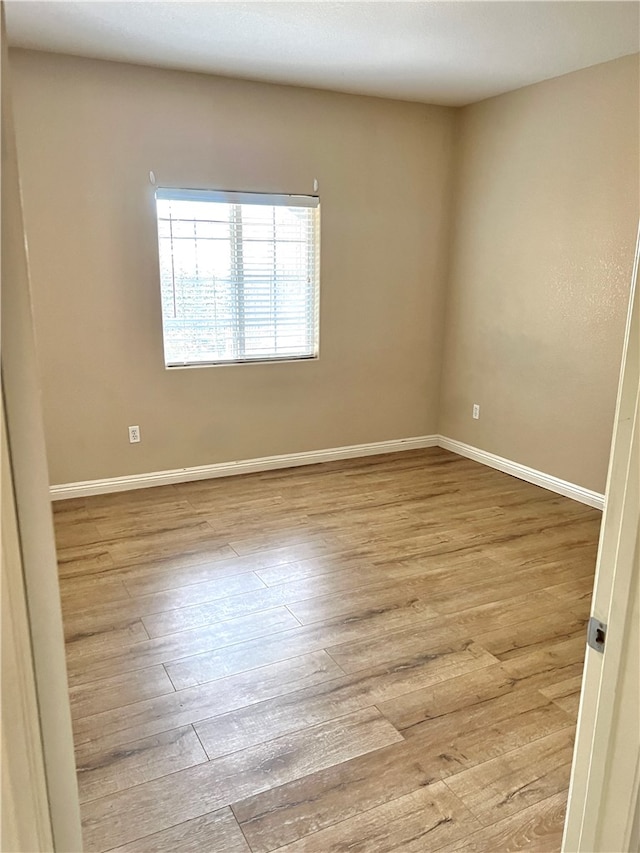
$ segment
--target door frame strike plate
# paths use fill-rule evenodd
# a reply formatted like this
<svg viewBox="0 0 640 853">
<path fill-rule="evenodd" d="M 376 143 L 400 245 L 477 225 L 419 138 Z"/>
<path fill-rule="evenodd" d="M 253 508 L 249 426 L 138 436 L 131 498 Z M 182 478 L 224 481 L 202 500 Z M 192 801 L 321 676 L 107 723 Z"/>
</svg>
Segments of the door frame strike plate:
<svg viewBox="0 0 640 853">
<path fill-rule="evenodd" d="M 588 646 L 597 651 L 603 654 L 605 645 L 607 629 L 607 625 L 601 622 L 592 616 L 589 621 L 588 626 L 588 631 L 587 642 Z"/>
</svg>

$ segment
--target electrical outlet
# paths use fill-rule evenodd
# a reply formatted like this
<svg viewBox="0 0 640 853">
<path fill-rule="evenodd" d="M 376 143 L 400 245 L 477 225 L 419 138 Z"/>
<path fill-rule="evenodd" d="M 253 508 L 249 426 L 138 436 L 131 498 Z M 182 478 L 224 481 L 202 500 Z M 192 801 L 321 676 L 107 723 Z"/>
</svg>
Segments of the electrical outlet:
<svg viewBox="0 0 640 853">
<path fill-rule="evenodd" d="M 472 415 L 473 419 L 479 419 L 480 415 L 480 405 L 478 404 L 473 404 L 473 406 Z"/>
<path fill-rule="evenodd" d="M 132 426 L 129 426 L 128 431 L 129 429 L 129 439 L 130 443 L 137 443 L 141 441 L 140 427 L 136 425 Z"/>
</svg>

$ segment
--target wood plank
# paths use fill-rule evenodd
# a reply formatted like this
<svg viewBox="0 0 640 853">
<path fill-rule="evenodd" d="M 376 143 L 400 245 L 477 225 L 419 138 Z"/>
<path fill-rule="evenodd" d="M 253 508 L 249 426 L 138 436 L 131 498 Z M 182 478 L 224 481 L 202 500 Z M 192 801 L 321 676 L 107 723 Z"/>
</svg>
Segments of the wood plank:
<svg viewBox="0 0 640 853">
<path fill-rule="evenodd" d="M 313 560 L 302 560 L 292 566 L 285 564 L 258 570 L 259 576 L 270 586 L 301 579 L 305 577 L 331 574 L 344 568 L 346 561 L 365 570 L 383 564 L 391 573 L 400 562 L 402 575 L 418 574 L 470 564 L 475 568 L 492 560 L 475 545 L 466 545 L 462 548 L 453 547 L 444 535 L 425 533 L 423 527 L 413 521 L 408 525 L 394 524 L 385 538 L 379 536 L 380 520 L 376 519 L 377 539 L 374 531 L 363 534 L 360 525 L 356 526 L 357 535 L 351 535 L 341 551 Z M 340 523 L 344 525 L 344 514 L 340 513 Z"/>
<path fill-rule="evenodd" d="M 228 646 L 239 645 L 243 647 L 250 643 L 239 643 L 245 637 L 267 637 L 266 642 L 272 643 L 277 632 L 291 630 L 291 626 L 300 624 L 284 607 L 248 616 L 162 637 L 146 640 L 121 649 L 111 649 L 108 653 L 84 647 L 81 640 L 68 649 L 67 657 L 69 681 L 73 685 L 87 681 L 120 674 L 124 672 L 173 661 L 206 652 L 213 654 Z"/>
<path fill-rule="evenodd" d="M 280 590 L 260 588 L 247 593 L 218 599 L 207 603 L 150 614 L 143 617 L 142 621 L 151 638 L 169 635 L 168 634 L 246 617 L 279 608 L 287 603 L 287 596 L 282 594 Z M 301 625 L 300 620 L 292 613 L 297 622 L 291 624 Z M 290 608 L 286 609 L 291 613 Z"/>
<path fill-rule="evenodd" d="M 567 696 L 559 697 L 552 701 L 561 708 L 569 717 L 574 723 L 577 722 L 580 700 L 580 693 L 574 693 Z"/>
<path fill-rule="evenodd" d="M 221 595 L 222 578 L 175 588 L 134 598 L 131 611 L 139 615 L 160 614 L 152 622 L 144 620 L 150 630 L 163 631 L 177 620 L 186 627 L 196 627 L 226 618 L 231 618 L 281 605 L 288 605 L 325 595 L 352 590 L 358 591 L 373 587 L 381 589 L 398 580 L 416 581 L 424 573 L 424 566 L 416 562 L 406 561 L 397 563 L 371 564 L 350 556 L 333 555 L 326 564 L 323 557 L 320 574 L 312 574 L 311 560 L 285 565 L 286 573 L 296 579 L 271 587 L 251 590 L 245 595 L 230 589 L 226 595 Z M 438 582 L 445 582 L 454 587 L 460 584 L 460 577 L 455 575 L 456 568 L 464 572 L 465 558 L 456 554 L 452 567 L 432 571 L 430 575 L 431 591 Z M 166 611 L 185 606 L 184 612 L 178 616 Z M 349 603 L 351 596 L 342 595 L 333 599 Z M 229 577 L 229 582 L 246 578 L 247 574 Z M 329 564 L 334 570 L 338 565 L 340 570 L 323 573 Z M 470 562 L 478 563 L 478 555 L 472 554 Z M 169 582 L 176 584 L 175 572 Z"/>
<path fill-rule="evenodd" d="M 560 698 L 572 695 L 576 693 L 580 694 L 582 687 L 582 676 L 573 676 L 562 681 L 558 681 L 548 686 L 539 687 L 540 692 L 549 698 L 554 699 Z"/>
<path fill-rule="evenodd" d="M 137 536 L 141 533 L 147 534 L 160 533 L 175 528 L 179 529 L 180 525 L 193 523 L 196 518 L 193 508 L 187 500 L 175 498 L 159 503 L 147 503 L 139 505 L 124 505 L 120 508 L 110 507 L 96 507 L 90 504 L 88 510 L 91 519 L 101 534 L 102 539 L 111 541 L 124 540 Z M 208 520 L 199 517 L 200 522 Z"/>
<path fill-rule="evenodd" d="M 102 537 L 98 528 L 91 520 L 76 520 L 72 523 L 68 523 L 54 525 L 55 533 L 56 545 L 59 550 L 70 549 L 86 546 L 92 546 L 101 541 Z"/>
<path fill-rule="evenodd" d="M 328 827 L 279 849 L 279 853 L 340 853 L 345 850 L 362 853 L 419 853 L 449 846 L 479 826 L 478 821 L 449 790 L 444 783 L 437 783 L 360 814 L 335 826 Z"/>
<path fill-rule="evenodd" d="M 266 853 L 325 827 L 332 826 L 384 803 L 427 786 L 438 779 L 429 766 L 429 762 L 404 741 L 337 764 L 282 785 L 276 786 L 232 804 L 232 808 L 254 853 Z"/>
<path fill-rule="evenodd" d="M 187 583 L 158 591 L 138 594 L 140 587 L 127 583 L 131 587 L 132 597 L 141 615 L 153 614 L 197 604 L 212 602 L 229 598 L 235 599 L 244 594 L 252 594 L 265 591 L 265 585 L 254 572 L 235 572 L 227 574 L 220 574 L 221 564 L 216 564 L 214 571 L 206 571 L 206 579 L 190 583 L 193 578 L 189 578 Z M 223 611 L 227 618 L 244 615 L 256 609 L 235 610 L 229 608 Z M 258 609 L 268 609 L 284 602 L 274 601 Z M 181 582 L 184 578 L 174 576 L 174 580 Z"/>
<path fill-rule="evenodd" d="M 124 567 L 157 559 L 170 559 L 178 548 L 181 558 L 184 562 L 185 557 L 202 562 L 210 560 L 236 556 L 236 552 L 226 542 L 218 540 L 211 526 L 205 521 L 193 519 L 189 521 L 173 522 L 161 530 L 142 531 L 137 535 L 122 539 L 100 537 L 100 543 L 111 557 L 115 567 Z M 59 548 L 59 554 L 63 560 L 75 556 L 78 552 L 80 546 L 67 546 Z"/>
<path fill-rule="evenodd" d="M 268 588 L 252 573 L 260 586 L 249 591 L 222 597 L 216 594 L 215 587 L 216 582 L 207 582 L 171 591 L 170 593 L 158 593 L 133 599 L 141 608 L 156 607 L 161 595 L 171 599 L 174 605 L 179 601 L 203 599 L 201 603 L 190 603 L 185 606 L 166 609 L 166 605 L 144 617 L 144 623 L 151 636 L 161 636 L 178 631 L 200 627 L 217 622 L 248 615 L 287 604 L 292 599 L 287 590 L 280 587 Z M 231 580 L 248 577 L 246 575 L 239 575 Z"/>
<path fill-rule="evenodd" d="M 555 853 L 560 851 L 563 832 L 567 798 L 566 792 L 560 792 L 490 826 L 472 834 L 449 849 L 454 853 L 488 853 L 488 851 L 502 851 L 514 853 L 522 850 L 528 853 Z"/>
<path fill-rule="evenodd" d="M 289 552 L 288 562 L 296 561 L 326 555 L 336 549 L 336 543 L 321 534 L 310 534 L 309 530 L 302 527 L 296 532 L 279 530 L 274 533 L 264 532 L 264 527 L 260 525 L 261 530 L 259 534 L 234 539 L 230 543 L 236 553 L 242 556 L 273 549 L 285 550 Z"/>
<path fill-rule="evenodd" d="M 285 565 L 291 562 L 291 549 L 277 549 L 243 556 L 222 555 L 215 559 L 202 559 L 200 555 L 185 555 L 157 560 L 151 565 L 139 564 L 120 574 L 132 596 L 139 596 L 220 578 L 252 572 L 259 572 L 263 567 Z"/>
<path fill-rule="evenodd" d="M 434 581 L 429 577 L 417 579 L 405 578 L 405 582 L 401 585 L 394 581 L 356 589 L 348 597 L 341 593 L 317 596 L 297 603 L 288 604 L 289 609 L 303 625 L 358 613 L 364 610 L 377 609 L 384 607 L 395 607 L 409 606 L 428 615 L 437 616 L 436 611 L 428 604 L 433 594 Z"/>
<path fill-rule="evenodd" d="M 504 661 L 540 650 L 544 651 L 551 643 L 586 635 L 586 620 L 577 618 L 570 610 L 563 609 L 551 610 L 535 619 L 528 619 L 509 626 L 485 633 L 474 634 L 474 640 L 497 658 Z M 528 609 L 523 611 L 526 616 L 530 615 Z"/>
<path fill-rule="evenodd" d="M 200 722 L 195 725 L 196 731 L 208 755 L 212 758 L 274 738 L 286 733 L 317 724 L 372 705 L 376 705 L 411 690 L 441 681 L 451 675 L 485 666 L 495 661 L 490 655 L 478 656 L 463 643 L 434 655 L 401 660 L 392 665 L 337 678 Z M 544 697 L 540 696 L 540 701 L 550 703 Z"/>
<path fill-rule="evenodd" d="M 400 586 L 396 583 L 379 585 L 354 591 L 348 596 L 341 594 L 317 597 L 288 605 L 289 609 L 302 625 L 307 625 L 339 618 L 355 616 L 368 612 L 387 612 L 391 609 L 410 608 L 427 618 L 437 616 L 436 612 L 428 603 L 429 580 L 420 580 L 416 581 L 408 581 Z"/>
<path fill-rule="evenodd" d="M 551 699 L 568 714 L 572 721 L 576 722 L 578 713 L 582 686 L 582 675 L 578 675 L 556 682 L 548 686 L 539 688 L 541 693 Z"/>
<path fill-rule="evenodd" d="M 573 753 L 574 738 L 570 730 L 564 729 L 499 757 L 447 778 L 447 785 L 466 805 L 484 826 L 488 826 L 529 806 L 567 789 Z"/>
<path fill-rule="evenodd" d="M 219 541 L 210 527 L 204 522 L 182 529 L 182 536 L 177 536 L 175 531 L 167 531 L 163 534 L 154 533 L 147 536 L 145 540 L 106 540 L 115 565 L 122 567 L 146 562 L 150 559 L 172 559 L 168 556 L 174 551 L 177 545 L 181 548 L 177 565 L 185 565 L 186 560 L 201 563 L 235 557 L 235 552 L 227 543 Z"/>
<path fill-rule="evenodd" d="M 260 601 L 263 606 L 240 608 L 225 606 L 225 601 L 234 600 L 244 593 L 269 592 L 253 572 L 216 578 L 203 583 L 136 597 L 131 597 L 109 603 L 97 603 L 87 596 L 82 602 L 76 601 L 73 610 L 65 609 L 65 632 L 69 635 L 110 627 L 117 619 L 142 617 L 180 609 L 182 604 L 203 597 L 210 602 L 221 601 L 220 605 L 212 605 L 208 614 L 211 618 L 199 620 L 190 618 L 186 613 L 181 620 L 169 614 L 160 618 L 170 624 L 174 618 L 176 626 L 183 625 L 187 628 L 202 626 L 214 621 L 221 621 L 261 610 L 271 609 L 285 603 L 274 599 L 270 602 Z"/>
<path fill-rule="evenodd" d="M 396 544 L 399 554 L 407 554 L 419 544 L 421 553 L 442 553 L 480 545 L 487 547 L 487 555 L 524 569 L 531 558 L 531 552 L 523 556 L 534 540 L 538 540 L 535 560 L 539 559 L 542 553 L 546 555 L 546 561 L 561 560 L 567 538 L 566 528 L 570 526 L 573 534 L 572 546 L 582 552 L 585 547 L 591 545 L 596 527 L 594 521 L 581 518 L 552 516 L 544 520 L 532 513 L 528 520 L 515 517 L 511 527 L 507 528 L 496 507 L 484 505 L 480 508 L 465 508 L 461 511 L 429 516 L 429 533 L 424 533 L 425 527 L 424 523 L 403 529 L 396 525 L 401 536 L 396 536 Z M 371 521 L 371 527 L 358 522 L 348 529 L 348 517 L 343 524 L 341 539 L 351 547 L 363 547 L 367 542 L 380 551 L 392 544 L 385 535 L 376 534 L 375 522 Z M 449 546 L 436 543 L 437 536 L 449 540 Z M 405 550 L 405 540 L 410 540 L 410 550 Z M 539 540 L 543 534 L 546 539 L 543 545 Z M 583 532 L 581 539 L 577 531 Z"/>
<path fill-rule="evenodd" d="M 367 577 L 371 572 L 371 562 L 365 549 L 350 549 L 344 548 L 329 554 L 319 555 L 312 558 L 281 562 L 255 569 L 258 575 L 267 586 L 277 586 L 309 578 L 317 578 L 324 575 L 333 575 L 347 571 L 360 570 L 360 577 Z"/>
<path fill-rule="evenodd" d="M 490 556 L 515 570 L 527 568 L 540 568 L 552 562 L 579 570 L 584 569 L 583 574 L 594 573 L 599 532 L 601 521 L 601 513 L 594 511 L 593 515 L 582 521 L 566 520 L 552 527 L 545 526 L 520 534 L 502 532 L 500 540 L 491 545 Z"/>
<path fill-rule="evenodd" d="M 115 744 L 144 737 L 192 723 L 337 677 L 344 674 L 325 651 L 320 651 L 221 679 L 213 684 L 205 684 L 131 703 L 119 702 L 117 694 L 113 696 L 113 707 L 83 719 L 75 719 L 74 734 L 77 743 L 98 742 L 108 748 Z M 88 690 L 95 683 L 88 683 Z M 134 674 L 147 672 L 143 669 Z"/>
<path fill-rule="evenodd" d="M 545 647 L 519 655 L 503 662 L 504 669 L 515 679 L 522 681 L 526 679 L 529 685 L 540 687 L 547 686 L 582 674 L 583 665 L 586 647 L 586 636 L 582 633 L 571 638 L 551 643 Z"/>
<path fill-rule="evenodd" d="M 58 572 L 60 578 L 84 577 L 89 574 L 102 573 L 114 568 L 114 564 L 110 554 L 102 545 L 90 549 L 83 547 L 72 549 L 67 549 L 65 555 L 58 549 Z"/>
<path fill-rule="evenodd" d="M 252 589 L 244 594 L 240 592 L 223 596 L 219 594 L 218 581 L 208 581 L 135 598 L 132 602 L 142 610 L 155 615 L 153 620 L 144 620 L 150 630 L 160 632 L 175 624 L 191 628 L 283 605 L 288 605 L 314 598 L 323 593 L 341 591 L 358 591 L 366 587 L 382 588 L 388 585 L 390 576 L 410 579 L 417 570 L 398 565 L 395 572 L 387 571 L 387 567 L 365 566 L 348 563 L 342 570 L 319 576 L 306 575 L 296 580 L 267 588 L 260 582 L 260 588 Z M 174 614 L 168 611 L 184 607 L 182 614 Z M 239 575 L 228 580 L 243 578 L 247 575 Z M 342 600 L 350 598 L 342 595 Z"/>
<path fill-rule="evenodd" d="M 550 601 L 549 596 L 541 591 L 527 596 L 518 596 L 502 601 L 492 602 L 429 620 L 424 625 L 424 630 L 418 635 L 414 629 L 403 629 L 328 647 L 329 652 L 345 671 L 352 672 L 421 651 L 426 652 L 440 644 L 456 639 L 471 638 L 476 632 L 510 625 L 522 619 L 523 606 L 527 606 L 530 613 L 547 613 Z"/>
<path fill-rule="evenodd" d="M 563 583 L 552 585 L 546 589 L 552 595 L 557 598 L 579 617 L 588 620 L 591 610 L 591 605 L 593 594 L 593 576 L 590 574 L 583 577 L 573 578 Z"/>
<path fill-rule="evenodd" d="M 442 613 L 452 613 L 478 606 L 482 604 L 494 602 L 536 591 L 542 591 L 548 584 L 550 573 L 559 581 L 575 576 L 576 568 L 562 564 L 549 564 L 543 567 L 529 568 L 519 571 L 507 571 L 499 583 L 492 581 L 477 583 L 461 588 L 454 597 L 450 591 L 435 594 L 431 600 L 432 607 Z M 589 568 L 584 573 L 591 572 Z"/>
<path fill-rule="evenodd" d="M 71 657 L 77 649 L 83 654 L 93 653 L 101 655 L 108 654 L 109 650 L 149 640 L 149 635 L 141 619 L 136 617 L 110 619 L 110 623 L 100 626 L 93 624 L 74 625 L 72 620 L 67 620 L 64 627 L 67 654 Z"/>
<path fill-rule="evenodd" d="M 332 826 L 377 806 L 430 785 L 436 780 L 429 767 L 429 762 L 406 743 L 400 743 L 350 760 L 235 803 L 232 807 L 255 853 L 265 853 L 328 826 Z"/>
<path fill-rule="evenodd" d="M 456 715 L 461 711 L 471 710 L 499 697 L 512 693 L 519 684 L 497 662 L 487 667 L 468 672 L 432 685 L 406 693 L 383 704 L 383 713 L 406 738 L 412 737 L 420 726 L 426 722 Z"/>
<path fill-rule="evenodd" d="M 224 808 L 193 819 L 120 847 L 112 849 L 111 853 L 204 853 L 208 851 L 212 853 L 252 853 L 229 808 Z"/>
<path fill-rule="evenodd" d="M 54 523 L 73 523 L 77 520 L 84 520 L 88 518 L 85 498 L 72 498 L 65 500 L 53 500 L 51 506 Z"/>
<path fill-rule="evenodd" d="M 379 612 L 366 611 L 354 616 L 340 618 L 293 629 L 256 641 L 235 644 L 224 651 L 216 650 L 194 655 L 188 659 L 179 660 L 167 664 L 167 670 L 176 688 L 180 689 L 238 672 L 339 644 L 367 636 L 384 635 L 402 625 L 415 627 L 417 636 L 421 636 L 428 623 L 423 614 L 415 611 L 411 607 L 383 609 Z M 416 649 L 420 655 L 426 653 L 423 645 Z M 433 653 L 443 651 L 442 646 Z"/>
<path fill-rule="evenodd" d="M 200 551 L 196 549 L 189 550 L 177 549 L 175 555 L 158 557 L 151 560 L 140 560 L 121 567 L 116 575 L 124 581 L 131 596 L 137 596 L 180 587 L 204 581 L 246 573 L 252 571 L 252 563 L 228 551 L 224 548 Z"/>
<path fill-rule="evenodd" d="M 413 739 L 422 756 L 433 755 L 430 766 L 438 769 L 443 778 L 463 768 L 473 766 L 550 734 L 567 728 L 572 722 L 553 700 L 534 689 L 512 680 L 499 665 L 486 670 L 479 670 L 396 698 L 377 706 L 410 743 Z"/>
<path fill-rule="evenodd" d="M 503 753 L 523 746 L 542 737 L 565 729 L 571 725 L 566 713 L 553 702 L 534 690 L 513 690 L 510 694 L 490 699 L 459 711 L 438 717 L 402 731 L 403 735 L 414 742 L 415 748 L 432 757 L 432 767 L 444 778 L 463 769 L 485 762 Z"/>
<path fill-rule="evenodd" d="M 111 750 L 97 749 L 90 743 L 76 748 L 76 761 L 80 802 L 83 803 L 125 790 L 149 781 L 207 761 L 207 756 L 192 726 L 185 726 L 147 738 L 127 743 Z"/>
<path fill-rule="evenodd" d="M 331 722 L 202 764 L 85 804 L 83 811 L 83 836 L 86 851 L 101 851 L 167 829 L 176 823 L 206 814 L 232 802 L 356 756 L 402 740 L 401 735 L 374 709 L 367 709 Z"/>
<path fill-rule="evenodd" d="M 174 687 L 164 668 L 159 665 L 157 666 L 131 672 L 98 681 L 89 682 L 69 688 L 72 717 L 76 720 L 114 708 L 118 708 L 147 699 L 174 692 Z"/>
<path fill-rule="evenodd" d="M 130 597 L 122 581 L 116 577 L 108 576 L 96 576 L 89 575 L 71 579 L 60 578 L 60 592 L 63 617 L 68 613 L 72 613 L 85 604 L 88 597 L 95 601 L 101 601 L 105 603 L 126 600 Z"/>
</svg>

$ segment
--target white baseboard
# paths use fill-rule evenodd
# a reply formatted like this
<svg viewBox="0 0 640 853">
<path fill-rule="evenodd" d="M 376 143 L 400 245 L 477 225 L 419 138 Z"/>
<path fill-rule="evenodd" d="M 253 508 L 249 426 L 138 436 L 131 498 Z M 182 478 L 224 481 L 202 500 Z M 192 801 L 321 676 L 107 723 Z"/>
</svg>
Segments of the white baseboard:
<svg viewBox="0 0 640 853">
<path fill-rule="evenodd" d="M 354 458 L 437 446 L 439 436 L 429 435 L 402 439 L 266 457 L 126 476 L 54 485 L 50 487 L 51 498 L 55 500 L 67 499 L 143 488 L 161 485 L 237 475 L 314 464 L 343 459 Z"/>
<path fill-rule="evenodd" d="M 457 454 L 468 458 L 559 494 L 601 510 L 604 506 L 604 495 L 510 460 L 443 436 L 439 436 L 438 445 Z"/>
<path fill-rule="evenodd" d="M 444 436 L 429 435 L 409 438 L 274 456 L 111 478 L 55 485 L 50 487 L 51 498 L 57 500 L 88 496 L 183 482 L 222 477 L 314 464 L 331 461 L 438 446 L 559 494 L 563 495 L 598 509 L 604 509 L 604 495 Z"/>
</svg>

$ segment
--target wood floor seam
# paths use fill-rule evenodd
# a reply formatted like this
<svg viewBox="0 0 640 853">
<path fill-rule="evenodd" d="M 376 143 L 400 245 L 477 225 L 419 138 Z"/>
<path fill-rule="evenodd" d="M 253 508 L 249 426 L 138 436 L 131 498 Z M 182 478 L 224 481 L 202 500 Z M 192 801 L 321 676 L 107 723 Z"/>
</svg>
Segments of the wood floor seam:
<svg viewBox="0 0 640 853">
<path fill-rule="evenodd" d="M 347 672 L 341 667 L 333 657 L 330 652 L 331 651 L 327 648 L 322 649 L 324 652 L 332 661 L 339 670 L 342 675 L 347 675 Z"/>
<path fill-rule="evenodd" d="M 290 607 L 289 606 L 285 604 L 284 606 L 285 608 L 293 617 L 298 623 L 298 625 L 303 626 L 303 624 L 297 616 L 292 612 Z"/>
<path fill-rule="evenodd" d="M 207 753 L 206 749 L 199 736 L 194 724 L 192 722 L 190 725 L 192 730 L 193 730 L 195 736 L 200 744 L 201 748 L 206 755 Z"/>
<path fill-rule="evenodd" d="M 167 666 L 163 663 L 161 665 L 173 687 L 174 692 L 178 693 L 179 692 L 175 684 L 171 678 L 171 676 L 167 669 Z M 136 704 L 134 701 L 133 703 L 129 703 L 132 704 Z"/>
<path fill-rule="evenodd" d="M 238 822 L 234 813 L 234 819 L 239 831 L 242 835 L 247 846 L 248 853 L 254 853 L 253 849 L 241 826 Z M 233 815 L 233 810 L 231 804 L 229 807 Z"/>
</svg>

